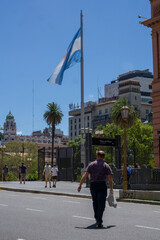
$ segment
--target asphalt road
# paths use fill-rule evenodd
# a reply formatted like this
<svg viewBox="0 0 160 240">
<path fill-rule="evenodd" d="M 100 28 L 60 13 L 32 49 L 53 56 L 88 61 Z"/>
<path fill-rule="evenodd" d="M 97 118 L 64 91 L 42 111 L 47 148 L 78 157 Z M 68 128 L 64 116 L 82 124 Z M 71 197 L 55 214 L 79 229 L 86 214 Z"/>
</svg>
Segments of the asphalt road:
<svg viewBox="0 0 160 240">
<path fill-rule="evenodd" d="M 124 203 L 118 202 L 118 206 L 117 209 L 111 208 L 107 205 L 103 220 L 104 220 L 104 229 L 97 229 L 95 223 L 93 216 L 92 203 L 89 199 L 74 198 L 63 196 L 48 195 L 16 192 L 10 192 L 2 190 L 0 192 L 0 240 L 73 240 L 71 239 L 80 240 L 98 239 L 120 240 L 120 239 L 127 240 L 160 240 L 160 206 L 128 203 Z"/>
</svg>

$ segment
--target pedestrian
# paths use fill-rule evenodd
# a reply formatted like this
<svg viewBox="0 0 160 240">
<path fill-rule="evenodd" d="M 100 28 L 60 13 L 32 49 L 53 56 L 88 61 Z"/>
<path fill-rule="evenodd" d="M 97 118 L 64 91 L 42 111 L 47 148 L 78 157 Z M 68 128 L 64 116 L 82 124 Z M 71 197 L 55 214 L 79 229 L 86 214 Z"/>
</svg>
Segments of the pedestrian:
<svg viewBox="0 0 160 240">
<path fill-rule="evenodd" d="M 45 188 L 47 188 L 47 181 L 49 181 L 49 185 L 51 189 L 51 165 L 49 165 L 49 161 L 48 163 L 47 161 L 43 171 L 43 175 L 45 175 Z"/>
<path fill-rule="evenodd" d="M 20 167 L 19 166 L 20 176 L 20 184 L 22 184 L 22 180 L 23 181 L 25 185 L 26 175 L 27 171 L 27 167 L 25 166 L 23 162 L 22 163 Z"/>
<path fill-rule="evenodd" d="M 5 165 L 3 169 L 4 177 L 5 181 L 7 181 L 8 173 L 8 168 L 6 164 Z"/>
<path fill-rule="evenodd" d="M 92 198 L 93 204 L 94 216 L 96 220 L 96 223 L 98 228 L 102 228 L 103 226 L 103 222 L 102 217 L 103 219 L 103 213 L 105 209 L 107 193 L 107 186 L 106 181 L 108 177 L 108 180 L 110 189 L 110 193 L 114 194 L 113 193 L 113 188 L 112 171 L 108 164 L 104 162 L 105 155 L 104 151 L 100 150 L 96 152 L 96 160 L 92 162 L 87 166 L 86 170 L 81 179 L 77 190 L 78 190 L 79 193 L 81 190 L 82 185 L 89 173 L 90 175 L 90 190 Z"/>
<path fill-rule="evenodd" d="M 58 168 L 54 162 L 52 169 L 51 168 L 52 175 L 53 187 L 57 188 L 56 187 L 56 183 L 58 175 Z"/>
<path fill-rule="evenodd" d="M 132 171 L 128 164 L 127 165 L 127 188 L 130 189 L 131 189 L 130 180 L 132 173 Z"/>
</svg>

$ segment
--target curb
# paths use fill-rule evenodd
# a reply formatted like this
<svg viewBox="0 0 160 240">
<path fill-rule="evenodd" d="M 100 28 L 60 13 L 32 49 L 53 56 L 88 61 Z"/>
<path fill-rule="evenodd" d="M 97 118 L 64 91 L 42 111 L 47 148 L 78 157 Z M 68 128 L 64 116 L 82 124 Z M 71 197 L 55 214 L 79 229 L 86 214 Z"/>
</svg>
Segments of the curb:
<svg viewBox="0 0 160 240">
<path fill-rule="evenodd" d="M 19 189 L 12 188 L 0 187 L 0 190 L 12 191 L 17 192 L 24 192 L 31 193 L 42 194 L 51 195 L 64 196 L 73 197 L 80 198 L 84 198 L 91 199 L 91 196 L 82 194 L 78 195 L 80 194 L 67 193 L 51 192 L 47 192 L 36 190 Z"/>
<path fill-rule="evenodd" d="M 119 198 L 115 200 L 117 200 L 117 202 L 121 202 L 134 203 L 145 204 L 156 205 L 160 205 L 160 202 L 159 202 L 148 200 L 133 199 L 122 199 L 124 198 L 120 199 Z"/>
<path fill-rule="evenodd" d="M 51 192 L 47 192 L 36 190 L 20 189 L 13 188 L 0 187 L 0 190 L 12 191 L 17 192 L 32 193 L 41 194 L 52 195 L 61 196 L 65 196 L 78 198 L 82 198 L 91 199 L 91 196 L 89 195 L 80 194 L 68 193 Z M 116 201 L 119 202 L 133 203 L 144 204 L 156 205 L 160 205 L 160 202 L 153 201 L 149 200 L 131 199 L 116 198 Z"/>
</svg>

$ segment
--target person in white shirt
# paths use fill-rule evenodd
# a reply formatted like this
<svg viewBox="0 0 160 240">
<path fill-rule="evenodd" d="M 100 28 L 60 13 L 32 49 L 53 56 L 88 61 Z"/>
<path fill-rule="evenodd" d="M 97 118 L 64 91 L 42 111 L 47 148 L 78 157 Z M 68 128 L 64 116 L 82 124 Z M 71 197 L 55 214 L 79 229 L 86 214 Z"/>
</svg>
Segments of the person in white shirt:
<svg viewBox="0 0 160 240">
<path fill-rule="evenodd" d="M 47 182 L 49 179 L 49 185 L 51 189 L 51 164 L 50 166 L 48 161 L 45 166 L 43 172 L 43 176 L 45 173 L 45 188 L 47 188 Z"/>
<path fill-rule="evenodd" d="M 56 183 L 58 174 L 58 168 L 57 168 L 55 163 L 54 162 L 52 169 L 51 168 L 52 175 L 53 187 L 57 188 L 56 187 Z"/>
</svg>

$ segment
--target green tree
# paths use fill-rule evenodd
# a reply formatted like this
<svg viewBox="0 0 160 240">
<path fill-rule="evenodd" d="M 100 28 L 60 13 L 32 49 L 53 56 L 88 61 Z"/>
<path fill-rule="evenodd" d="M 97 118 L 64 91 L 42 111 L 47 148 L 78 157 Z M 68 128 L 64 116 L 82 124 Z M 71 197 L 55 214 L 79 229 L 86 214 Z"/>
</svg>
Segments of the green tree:
<svg viewBox="0 0 160 240">
<path fill-rule="evenodd" d="M 127 133 L 128 139 L 128 141 L 127 139 L 129 149 L 132 151 L 134 158 L 135 162 L 139 164 L 140 166 L 144 164 L 146 164 L 146 165 L 153 161 L 154 157 L 153 152 L 153 126 L 146 124 L 144 124 L 140 121 L 142 120 L 138 120 L 135 125 L 128 129 Z"/>
<path fill-rule="evenodd" d="M 138 118 L 138 114 L 137 111 L 134 110 L 134 106 L 132 105 L 128 106 L 128 101 L 126 98 L 120 98 L 114 105 L 112 109 L 112 113 L 111 118 L 112 116 L 112 122 L 116 124 L 117 126 L 124 127 L 124 136 L 123 141 L 124 139 L 123 147 L 124 145 L 124 150 L 123 152 L 125 157 L 125 153 L 127 158 L 126 141 L 126 128 L 129 127 L 133 126 L 136 122 Z M 125 122 L 123 119 L 121 113 L 121 109 L 123 106 L 127 106 L 129 107 L 130 111 L 129 112 L 128 118 Z M 127 163 L 125 160 L 124 164 L 124 168 L 125 168 Z M 125 171 L 125 176 L 126 180 L 127 178 L 126 174 L 127 174 Z"/>
<path fill-rule="evenodd" d="M 61 123 L 61 122 L 63 115 L 62 110 L 61 112 L 60 105 L 59 107 L 56 103 L 52 102 L 53 103 L 48 103 L 47 106 L 47 111 L 45 112 L 43 116 L 47 123 L 47 124 L 52 126 L 52 159 L 51 157 L 52 162 L 51 163 L 53 167 L 53 160 L 54 148 L 54 144 L 55 130 L 55 126 Z"/>
<path fill-rule="evenodd" d="M 6 143 L 6 148 L 4 158 L 4 164 L 8 164 L 6 165 L 10 168 L 8 169 L 12 169 L 13 173 L 14 174 L 18 176 L 19 166 L 22 162 L 22 160 L 27 167 L 27 172 L 36 173 L 38 168 L 38 147 L 37 143 L 27 142 L 22 143 L 17 141 L 13 141 L 11 142 Z M 24 155 L 23 152 L 23 146 L 24 148 Z M 0 159 L 1 161 L 1 157 L 0 155 Z M 28 160 L 30 159 L 31 161 Z"/>
</svg>

